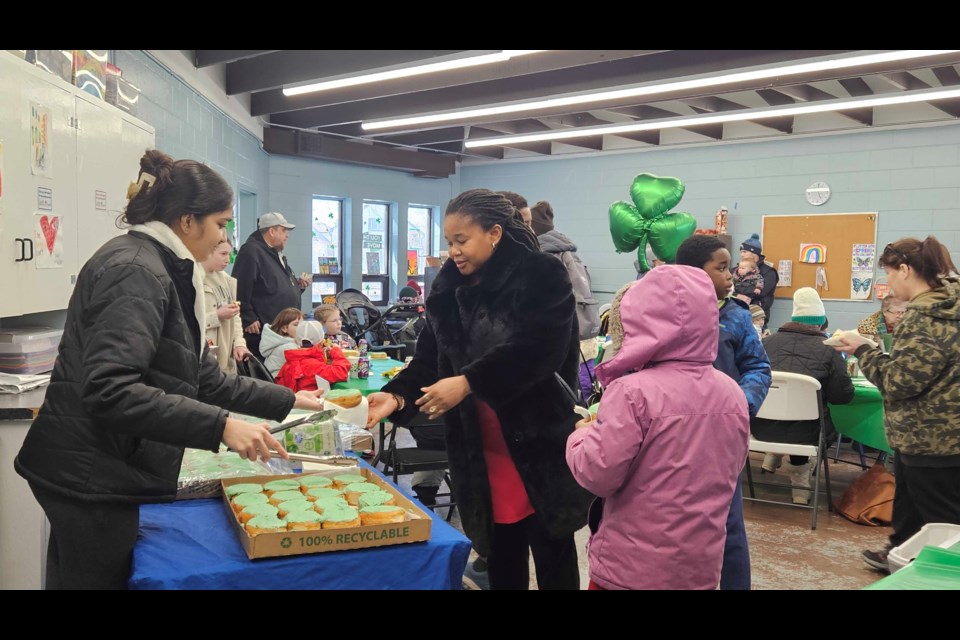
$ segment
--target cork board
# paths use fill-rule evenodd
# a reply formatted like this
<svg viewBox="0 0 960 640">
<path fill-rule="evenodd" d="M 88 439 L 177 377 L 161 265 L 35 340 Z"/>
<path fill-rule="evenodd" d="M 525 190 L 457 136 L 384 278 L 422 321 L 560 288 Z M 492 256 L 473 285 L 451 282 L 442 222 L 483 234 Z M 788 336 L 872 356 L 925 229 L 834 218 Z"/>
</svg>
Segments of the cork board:
<svg viewBox="0 0 960 640">
<path fill-rule="evenodd" d="M 778 269 L 781 260 L 792 260 L 792 286 L 778 286 L 775 291 L 775 298 L 791 298 L 796 290 L 803 287 L 816 287 L 816 270 L 819 265 L 825 268 L 829 290 L 818 289 L 823 300 L 831 300 L 873 302 L 873 291 L 864 299 L 855 298 L 851 285 L 853 274 L 853 245 L 864 244 L 876 245 L 878 212 L 811 215 L 763 215 L 762 239 L 763 253 L 774 268 Z M 820 244 L 826 248 L 826 262 L 822 264 L 801 263 L 801 245 Z M 876 277 L 876 260 L 882 248 L 877 247 L 869 268 L 870 276 L 875 283 Z"/>
</svg>

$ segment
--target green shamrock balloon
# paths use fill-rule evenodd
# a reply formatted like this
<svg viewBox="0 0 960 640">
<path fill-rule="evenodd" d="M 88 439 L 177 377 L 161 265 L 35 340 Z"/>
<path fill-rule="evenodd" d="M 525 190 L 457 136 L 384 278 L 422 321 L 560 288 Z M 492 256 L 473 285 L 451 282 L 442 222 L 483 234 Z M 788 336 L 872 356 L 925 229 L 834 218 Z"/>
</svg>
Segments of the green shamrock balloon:
<svg viewBox="0 0 960 640">
<path fill-rule="evenodd" d="M 634 177 L 630 190 L 631 198 L 641 216 L 646 219 L 652 219 L 666 213 L 678 204 L 684 195 L 685 189 L 684 183 L 677 178 L 671 177 L 660 177 L 647 173 L 642 173 Z"/>
<path fill-rule="evenodd" d="M 696 219 L 689 214 L 682 212 L 667 213 L 682 200 L 685 189 L 683 182 L 677 178 L 656 176 L 643 172 L 635 177 L 630 189 L 633 204 L 622 201 L 614 202 L 609 209 L 611 236 L 618 252 L 637 250 L 641 273 L 652 269 L 646 259 L 646 245 L 650 245 L 658 258 L 670 263 L 675 259 L 677 247 L 696 230 Z"/>
</svg>

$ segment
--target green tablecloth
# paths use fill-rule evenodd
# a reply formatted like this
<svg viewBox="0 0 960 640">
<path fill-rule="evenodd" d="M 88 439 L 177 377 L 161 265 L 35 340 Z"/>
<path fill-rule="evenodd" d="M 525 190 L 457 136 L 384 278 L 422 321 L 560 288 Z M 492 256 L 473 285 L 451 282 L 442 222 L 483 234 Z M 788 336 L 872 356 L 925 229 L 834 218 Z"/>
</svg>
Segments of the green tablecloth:
<svg viewBox="0 0 960 640">
<path fill-rule="evenodd" d="M 836 429 L 840 433 L 866 445 L 893 454 L 886 438 L 883 417 L 882 397 L 877 388 L 861 377 L 854 377 L 853 381 L 855 390 L 854 398 L 851 403 L 844 405 L 830 405 L 830 413 Z M 599 403 L 590 408 L 591 413 L 596 413 Z"/>
<path fill-rule="evenodd" d="M 883 417 L 882 397 L 877 388 L 868 382 L 862 377 L 854 377 L 853 381 L 855 392 L 854 398 L 851 403 L 844 405 L 830 405 L 830 412 L 836 430 L 840 433 L 866 445 L 893 454 L 886 438 Z"/>
<path fill-rule="evenodd" d="M 345 382 L 339 382 L 332 385 L 332 389 L 355 389 L 361 391 L 363 396 L 367 396 L 372 393 L 379 391 L 390 379 L 383 376 L 382 373 L 392 368 L 404 365 L 399 361 L 391 359 L 384 360 L 370 360 L 371 368 L 369 378 L 365 379 L 351 379 Z"/>
</svg>

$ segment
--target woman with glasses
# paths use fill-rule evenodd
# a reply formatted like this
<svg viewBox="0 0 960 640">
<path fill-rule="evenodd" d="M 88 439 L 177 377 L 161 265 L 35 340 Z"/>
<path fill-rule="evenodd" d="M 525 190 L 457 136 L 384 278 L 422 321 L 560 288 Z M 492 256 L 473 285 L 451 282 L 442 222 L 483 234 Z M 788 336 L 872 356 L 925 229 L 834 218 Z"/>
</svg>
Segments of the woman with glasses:
<svg viewBox="0 0 960 640">
<path fill-rule="evenodd" d="M 896 487 L 892 525 L 894 530 L 886 550 L 863 552 L 864 561 L 876 568 L 888 571 L 887 554 L 890 548 L 902 544 L 929 522 L 960 524 L 960 347 L 960 284 L 948 250 L 933 237 L 922 240 L 907 238 L 887 245 L 880 257 L 880 264 L 886 273 L 892 296 L 907 303 L 906 312 L 894 331 L 895 342 L 888 355 L 853 332 L 841 336 L 844 345 L 836 349 L 856 356 L 864 376 L 876 385 L 883 397 L 886 436 L 893 450 Z"/>
<path fill-rule="evenodd" d="M 893 332 L 904 316 L 907 309 L 907 301 L 901 300 L 891 295 L 887 295 L 882 301 L 881 310 L 872 314 L 860 322 L 857 328 L 859 333 L 882 345 L 885 352 L 889 353 L 893 342 Z"/>
</svg>

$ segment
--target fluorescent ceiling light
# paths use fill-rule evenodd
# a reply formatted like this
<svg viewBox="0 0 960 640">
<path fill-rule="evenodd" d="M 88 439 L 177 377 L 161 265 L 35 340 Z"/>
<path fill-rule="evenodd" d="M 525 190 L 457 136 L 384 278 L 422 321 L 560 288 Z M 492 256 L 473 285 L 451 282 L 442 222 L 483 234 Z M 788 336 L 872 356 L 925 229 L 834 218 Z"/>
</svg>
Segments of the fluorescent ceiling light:
<svg viewBox="0 0 960 640">
<path fill-rule="evenodd" d="M 773 107 L 768 109 L 746 110 L 712 115 L 672 118 L 624 124 L 556 130 L 534 134 L 492 137 L 465 141 L 465 148 L 474 148 L 544 141 L 552 141 L 600 135 L 610 135 L 712 124 L 835 111 L 857 108 L 868 108 L 880 106 L 921 102 L 960 97 L 960 88 L 950 89 L 932 89 L 873 97 L 824 101 L 794 106 Z"/>
<path fill-rule="evenodd" d="M 369 131 L 503 115 L 535 110 L 544 110 L 598 102 L 650 96 L 663 93 L 724 85 L 829 70 L 834 70 L 866 65 L 928 57 L 958 52 L 959 50 L 902 50 L 881 53 L 851 56 L 805 63 L 765 67 L 723 75 L 697 76 L 689 79 L 658 84 L 651 84 L 624 89 L 587 93 L 556 98 L 401 118 L 368 121 L 362 123 L 362 129 Z"/>
<path fill-rule="evenodd" d="M 284 87 L 283 92 L 284 96 L 292 96 L 344 87 L 353 86 L 450 70 L 484 65 L 499 62 L 504 62 L 512 58 L 544 51 L 545 50 L 506 50 L 495 53 L 486 54 L 448 60 L 409 67 L 390 69 L 378 72 L 356 76 L 341 78 L 298 86 Z"/>
</svg>

